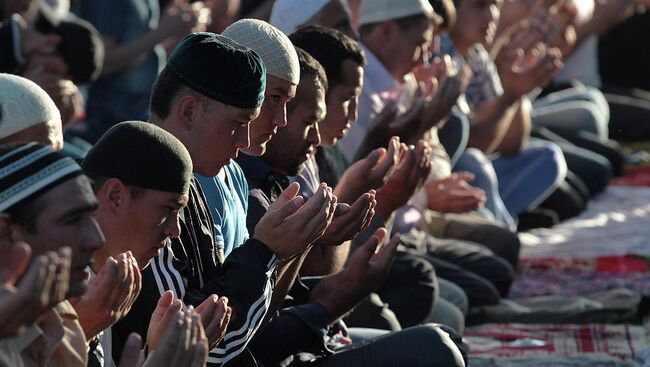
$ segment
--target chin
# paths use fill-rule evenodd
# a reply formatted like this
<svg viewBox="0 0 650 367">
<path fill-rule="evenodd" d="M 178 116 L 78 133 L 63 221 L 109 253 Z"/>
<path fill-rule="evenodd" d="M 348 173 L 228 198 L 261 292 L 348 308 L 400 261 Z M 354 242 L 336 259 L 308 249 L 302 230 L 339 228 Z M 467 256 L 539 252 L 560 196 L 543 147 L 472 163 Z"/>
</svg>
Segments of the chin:
<svg viewBox="0 0 650 367">
<path fill-rule="evenodd" d="M 250 148 L 240 150 L 244 153 L 251 156 L 255 156 L 258 157 L 263 155 L 266 151 L 266 144 L 256 145 L 251 144 Z"/>
</svg>

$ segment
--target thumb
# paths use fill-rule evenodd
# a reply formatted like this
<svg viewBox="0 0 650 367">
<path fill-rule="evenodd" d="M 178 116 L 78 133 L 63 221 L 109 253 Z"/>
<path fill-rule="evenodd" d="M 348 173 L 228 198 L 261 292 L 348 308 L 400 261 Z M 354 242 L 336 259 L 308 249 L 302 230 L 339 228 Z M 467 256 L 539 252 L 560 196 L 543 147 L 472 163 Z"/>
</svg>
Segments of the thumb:
<svg viewBox="0 0 650 367">
<path fill-rule="evenodd" d="M 141 339 L 140 335 L 134 332 L 129 335 L 123 350 L 120 360 L 119 367 L 134 367 L 138 366 L 139 359 L 141 350 Z"/>
<path fill-rule="evenodd" d="M 276 200 L 271 206 L 281 207 L 295 198 L 298 193 L 300 189 L 300 183 L 294 182 L 285 189 L 282 192 Z"/>
<path fill-rule="evenodd" d="M 152 321 L 156 320 L 157 321 L 162 320 L 170 306 L 171 306 L 175 298 L 173 293 L 170 289 L 161 296 L 153 313 L 151 319 Z"/>
<path fill-rule="evenodd" d="M 271 222 L 274 228 L 279 225 L 288 217 L 295 213 L 298 209 L 302 207 L 305 202 L 303 196 L 297 196 L 290 201 L 286 203 L 281 207 L 273 212 L 268 212 L 272 215 Z"/>
<path fill-rule="evenodd" d="M 2 278 L 2 283 L 15 284 L 18 279 L 24 272 L 28 266 L 31 255 L 31 248 L 26 244 L 21 242 L 11 246 L 8 256 L 9 260 L 6 271 L 1 272 L 6 275 Z"/>
<path fill-rule="evenodd" d="M 353 255 L 356 262 L 360 262 L 362 264 L 367 264 L 374 255 L 379 244 L 383 241 L 387 234 L 386 228 L 378 228 L 375 232 L 362 246 L 359 250 L 355 251 Z"/>
</svg>

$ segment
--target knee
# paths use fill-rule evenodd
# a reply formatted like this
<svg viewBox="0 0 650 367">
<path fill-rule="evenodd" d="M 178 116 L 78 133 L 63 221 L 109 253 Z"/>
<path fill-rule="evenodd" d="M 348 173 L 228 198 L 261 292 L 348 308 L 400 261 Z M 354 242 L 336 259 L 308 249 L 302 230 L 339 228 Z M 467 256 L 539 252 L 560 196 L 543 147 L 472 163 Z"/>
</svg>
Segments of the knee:
<svg viewBox="0 0 650 367">
<path fill-rule="evenodd" d="M 528 151 L 531 156 L 531 160 L 536 161 L 536 165 L 541 168 L 538 172 L 544 173 L 539 177 L 544 177 L 552 179 L 555 186 L 557 186 L 563 181 L 566 176 L 567 170 L 567 163 L 561 148 L 556 144 L 549 142 L 542 142 L 536 141 L 531 144 L 532 148 Z"/>
<path fill-rule="evenodd" d="M 404 365 L 413 366 L 448 366 L 452 367 L 461 366 L 465 366 L 467 362 L 467 347 L 462 341 L 461 337 L 455 332 L 446 326 L 434 324 L 426 324 L 414 327 L 401 331 L 409 338 L 407 345 L 411 345 L 412 353 L 407 353 L 419 360 L 412 361 Z"/>
</svg>

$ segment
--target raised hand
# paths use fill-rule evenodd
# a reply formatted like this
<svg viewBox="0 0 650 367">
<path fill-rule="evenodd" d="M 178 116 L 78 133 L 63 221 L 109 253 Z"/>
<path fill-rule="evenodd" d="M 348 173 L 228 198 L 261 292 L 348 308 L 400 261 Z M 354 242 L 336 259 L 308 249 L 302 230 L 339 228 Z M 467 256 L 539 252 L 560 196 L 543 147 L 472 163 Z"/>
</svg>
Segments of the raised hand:
<svg viewBox="0 0 650 367">
<path fill-rule="evenodd" d="M 416 102 L 410 109 L 399 115 L 397 105 L 394 101 L 387 103 L 383 110 L 377 115 L 371 123 L 362 143 L 355 154 L 354 162 L 367 156 L 371 151 L 379 147 L 387 146 L 391 138 L 397 136 L 402 141 L 409 141 L 419 133 L 423 114 L 425 106 L 425 100 L 421 98 L 415 98 Z"/>
<path fill-rule="evenodd" d="M 384 228 L 380 228 L 359 248 L 351 254 L 343 271 L 334 275 L 325 278 L 318 283 L 311 292 L 311 301 L 321 304 L 327 310 L 332 322 L 348 312 L 383 283 L 390 269 L 399 241 L 398 237 L 393 237 L 389 243 L 381 246 L 388 233 Z"/>
<path fill-rule="evenodd" d="M 121 319 L 129 312 L 141 289 L 141 275 L 135 258 L 130 251 L 119 255 L 117 260 L 109 257 L 98 273 L 89 283 L 88 290 L 83 296 L 70 300 L 78 315 L 79 321 L 88 339 L 92 338 L 100 332 Z"/>
<path fill-rule="evenodd" d="M 196 308 L 196 312 L 200 314 L 204 330 L 208 340 L 209 349 L 215 348 L 222 340 L 226 332 L 232 314 L 232 310 L 228 305 L 228 299 L 225 297 L 219 297 L 215 295 L 211 295 L 200 305 Z"/>
<path fill-rule="evenodd" d="M 441 180 L 435 180 L 425 183 L 426 187 L 429 209 L 442 213 L 463 213 L 474 210 L 483 206 L 486 200 L 486 196 L 484 191 L 478 188 L 473 187 L 469 184 L 474 178 L 473 174 L 466 172 L 454 173 L 449 177 Z"/>
<path fill-rule="evenodd" d="M 345 268 L 341 275 L 342 284 L 363 294 L 367 295 L 379 288 L 385 279 L 391 267 L 397 247 L 399 243 L 399 239 L 396 235 L 387 244 L 382 245 L 387 235 L 387 231 L 382 227 L 374 233 L 372 237 L 352 254 L 349 258 Z"/>
<path fill-rule="evenodd" d="M 348 203 L 357 200 L 364 193 L 370 190 L 377 189 L 383 185 L 399 163 L 401 154 L 399 137 L 392 137 L 389 142 L 387 148 L 378 148 L 374 150 L 365 158 L 357 161 L 348 167 L 344 172 L 337 185 L 334 189 L 334 193 L 340 202 Z"/>
<path fill-rule="evenodd" d="M 31 254 L 30 246 L 19 242 L 4 249 L 3 258 L 0 262 L 0 338 L 17 335 L 34 323 L 37 318 L 57 304 L 65 299 L 68 290 L 71 256 L 71 251 L 69 247 L 64 247 L 55 252 L 49 252 L 39 256 L 34 259 L 25 273 Z"/>
<path fill-rule="evenodd" d="M 280 259 L 290 258 L 307 250 L 309 246 L 322 236 L 332 220 L 337 201 L 330 188 L 325 184 L 321 184 L 315 194 L 306 202 L 301 196 L 296 196 L 299 189 L 299 184 L 293 183 L 283 191 L 276 201 L 272 204 L 256 226 L 253 237 L 264 243 L 272 249 Z"/>
<path fill-rule="evenodd" d="M 182 302 L 174 298 L 172 293 L 168 291 L 161 298 L 150 322 L 147 339 L 150 352 L 143 366 L 174 366 L 193 367 L 204 366 L 207 360 L 208 350 L 208 342 L 201 321 L 201 316 L 190 306 L 187 310 L 183 309 Z"/>
<path fill-rule="evenodd" d="M 377 201 L 377 214 L 383 219 L 387 219 L 393 211 L 406 204 L 411 197 L 424 181 L 429 174 L 431 169 L 430 153 L 430 146 L 423 140 L 419 140 L 416 146 L 410 148 L 405 152 L 398 168 L 391 176 L 384 186 L 378 190 L 376 197 Z"/>
<path fill-rule="evenodd" d="M 164 10 L 158 26 L 157 31 L 161 33 L 163 38 L 184 36 L 189 33 L 199 24 L 200 8 L 194 7 L 181 1 L 174 1 L 168 6 Z"/>
<path fill-rule="evenodd" d="M 351 206 L 344 203 L 337 204 L 333 218 L 330 225 L 327 229 L 324 234 L 317 242 L 318 245 L 335 246 L 341 245 L 346 241 L 353 239 L 359 232 L 368 227 L 374 215 L 374 209 L 376 205 L 375 194 L 375 190 L 369 192 L 364 194 L 355 201 Z"/>
</svg>

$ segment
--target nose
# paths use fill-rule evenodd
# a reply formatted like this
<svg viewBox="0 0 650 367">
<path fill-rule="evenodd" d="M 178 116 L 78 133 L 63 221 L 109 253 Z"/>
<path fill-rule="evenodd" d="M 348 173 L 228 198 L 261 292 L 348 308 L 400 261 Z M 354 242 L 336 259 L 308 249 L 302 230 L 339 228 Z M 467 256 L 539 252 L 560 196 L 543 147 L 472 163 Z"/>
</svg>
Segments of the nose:
<svg viewBox="0 0 650 367">
<path fill-rule="evenodd" d="M 321 142 L 321 139 L 319 131 L 319 126 L 317 122 L 310 130 L 309 133 L 308 140 L 311 145 L 315 146 L 319 146 Z"/>
<path fill-rule="evenodd" d="M 356 121 L 358 117 L 358 97 L 354 97 L 351 101 L 348 107 L 348 111 L 347 118 L 348 122 L 352 123 L 356 122 Z"/>
<path fill-rule="evenodd" d="M 105 237 L 100 227 L 95 218 L 91 218 L 91 224 L 88 228 L 87 235 L 85 243 L 85 248 L 90 251 L 95 251 L 100 249 L 104 246 L 105 242 Z"/>
<path fill-rule="evenodd" d="M 249 148 L 250 144 L 250 124 L 247 124 L 246 126 L 239 129 L 236 132 L 235 142 L 235 146 L 239 149 L 245 149 Z"/>
<path fill-rule="evenodd" d="M 274 125 L 275 125 L 280 128 L 286 127 L 287 123 L 286 104 L 286 102 L 282 102 L 278 109 L 277 110 L 274 116 L 274 122 L 273 120 Z"/>
<path fill-rule="evenodd" d="M 170 238 L 176 238 L 180 236 L 181 230 L 179 218 L 179 213 L 177 213 L 169 220 L 167 220 L 164 231 L 164 235 Z"/>
</svg>

